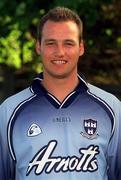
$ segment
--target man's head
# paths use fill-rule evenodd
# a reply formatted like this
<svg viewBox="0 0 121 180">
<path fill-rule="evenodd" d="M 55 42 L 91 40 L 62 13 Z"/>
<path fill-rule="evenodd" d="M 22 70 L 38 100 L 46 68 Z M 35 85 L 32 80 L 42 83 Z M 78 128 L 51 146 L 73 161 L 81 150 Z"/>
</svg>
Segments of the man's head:
<svg viewBox="0 0 121 180">
<path fill-rule="evenodd" d="M 41 54 L 42 61 L 43 65 L 44 76 L 48 77 L 52 77 L 60 79 L 66 78 L 66 77 L 77 78 L 77 64 L 80 56 L 82 56 L 84 52 L 84 47 L 82 37 L 82 24 L 80 19 L 77 14 L 70 10 L 66 8 L 62 7 L 58 7 L 49 11 L 41 20 L 38 28 L 39 30 L 39 36 L 36 43 L 36 51 L 39 55 Z"/>
<path fill-rule="evenodd" d="M 62 22 L 71 21 L 75 22 L 75 23 L 77 26 L 79 30 L 79 40 L 80 42 L 83 38 L 82 39 L 83 34 L 82 36 L 83 30 L 83 25 L 81 20 L 79 16 L 73 11 L 67 8 L 63 7 L 57 7 L 55 8 L 50 10 L 47 14 L 42 17 L 39 23 L 38 28 L 38 37 L 37 37 L 39 42 L 41 42 L 41 40 L 43 28 L 45 24 L 49 19 L 49 21 L 58 22 Z"/>
</svg>

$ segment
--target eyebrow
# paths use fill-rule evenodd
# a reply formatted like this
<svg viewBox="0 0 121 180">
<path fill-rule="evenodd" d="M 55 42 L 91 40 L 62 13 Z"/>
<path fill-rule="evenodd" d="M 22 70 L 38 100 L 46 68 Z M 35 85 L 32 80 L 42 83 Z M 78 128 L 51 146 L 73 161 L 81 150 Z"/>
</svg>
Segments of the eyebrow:
<svg viewBox="0 0 121 180">
<path fill-rule="evenodd" d="M 44 42 L 51 42 L 58 41 L 56 39 L 45 39 Z M 72 39 L 66 39 L 62 40 L 65 42 L 70 42 L 74 43 L 75 41 Z"/>
<path fill-rule="evenodd" d="M 51 42 L 52 40 L 52 42 L 57 40 L 55 39 L 45 39 L 44 42 Z"/>
<path fill-rule="evenodd" d="M 73 43 L 76 42 L 72 39 L 65 39 L 65 42 L 69 42 Z"/>
</svg>

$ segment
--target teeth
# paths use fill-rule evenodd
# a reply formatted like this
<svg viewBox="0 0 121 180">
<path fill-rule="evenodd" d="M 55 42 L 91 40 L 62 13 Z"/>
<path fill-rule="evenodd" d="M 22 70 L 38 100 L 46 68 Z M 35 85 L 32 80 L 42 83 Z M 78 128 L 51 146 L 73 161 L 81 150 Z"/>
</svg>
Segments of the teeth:
<svg viewBox="0 0 121 180">
<path fill-rule="evenodd" d="M 63 60 L 56 60 L 52 62 L 55 64 L 65 64 L 67 62 Z"/>
</svg>

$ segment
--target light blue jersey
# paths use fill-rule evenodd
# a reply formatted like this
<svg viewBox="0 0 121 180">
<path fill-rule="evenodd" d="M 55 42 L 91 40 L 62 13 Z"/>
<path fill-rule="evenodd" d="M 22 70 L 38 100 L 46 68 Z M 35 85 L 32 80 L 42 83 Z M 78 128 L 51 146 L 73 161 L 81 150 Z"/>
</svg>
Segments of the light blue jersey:
<svg viewBox="0 0 121 180">
<path fill-rule="evenodd" d="M 62 103 L 58 101 L 58 99 L 44 89 L 41 84 L 42 78 L 42 74 L 39 74 L 37 78 L 34 79 L 32 86 L 9 98 L 3 102 L 0 108 L 0 180 L 90 180 L 121 180 L 121 103 L 116 97 L 96 87 L 86 83 L 84 79 L 79 76 L 80 82 L 76 89 L 67 96 Z"/>
</svg>

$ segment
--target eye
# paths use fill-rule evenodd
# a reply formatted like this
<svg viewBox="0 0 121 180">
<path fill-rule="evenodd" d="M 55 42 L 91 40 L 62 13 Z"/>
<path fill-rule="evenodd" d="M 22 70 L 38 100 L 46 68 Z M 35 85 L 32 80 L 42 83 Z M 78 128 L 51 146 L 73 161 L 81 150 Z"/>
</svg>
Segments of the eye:
<svg viewBox="0 0 121 180">
<path fill-rule="evenodd" d="M 45 45 L 50 46 L 54 44 L 54 42 L 46 42 Z"/>
<path fill-rule="evenodd" d="M 70 47 L 75 45 L 75 43 L 71 41 L 67 41 L 66 40 L 65 45 Z"/>
<path fill-rule="evenodd" d="M 51 46 L 55 44 L 55 41 L 53 40 L 49 40 L 45 41 L 45 43 L 46 46 Z"/>
<path fill-rule="evenodd" d="M 74 44 L 69 42 L 67 43 L 66 44 L 66 45 L 71 46 L 75 45 Z"/>
</svg>

